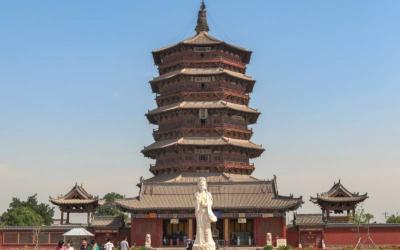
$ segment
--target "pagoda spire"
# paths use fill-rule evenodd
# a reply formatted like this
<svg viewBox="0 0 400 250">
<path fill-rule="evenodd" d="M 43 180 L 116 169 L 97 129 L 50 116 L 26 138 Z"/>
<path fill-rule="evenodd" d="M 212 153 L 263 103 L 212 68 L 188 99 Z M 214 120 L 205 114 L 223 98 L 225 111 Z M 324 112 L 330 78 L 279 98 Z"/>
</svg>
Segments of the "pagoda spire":
<svg viewBox="0 0 400 250">
<path fill-rule="evenodd" d="M 196 33 L 198 34 L 202 32 L 208 32 L 209 30 L 209 28 L 207 20 L 206 10 L 206 6 L 204 2 L 204 0 L 202 0 L 199 12 L 198 11 L 198 16 L 197 25 L 195 29 Z"/>
</svg>

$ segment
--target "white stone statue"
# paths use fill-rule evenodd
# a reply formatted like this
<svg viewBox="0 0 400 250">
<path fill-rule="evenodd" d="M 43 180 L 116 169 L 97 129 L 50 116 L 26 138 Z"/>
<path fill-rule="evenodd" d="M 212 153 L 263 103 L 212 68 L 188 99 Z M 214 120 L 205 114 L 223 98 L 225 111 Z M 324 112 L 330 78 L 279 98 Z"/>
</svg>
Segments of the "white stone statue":
<svg viewBox="0 0 400 250">
<path fill-rule="evenodd" d="M 196 203 L 195 205 L 196 227 L 196 238 L 193 247 L 194 250 L 215 250 L 216 248 L 215 243 L 212 237 L 211 223 L 217 221 L 216 217 L 212 211 L 212 206 L 213 202 L 212 195 L 207 190 L 207 185 L 205 177 L 200 177 L 198 184 L 198 190 L 195 194 Z"/>
<path fill-rule="evenodd" d="M 150 234 L 146 234 L 145 241 L 145 246 L 146 248 L 150 248 L 151 250 L 151 235 Z"/>
<path fill-rule="evenodd" d="M 267 242 L 267 246 L 272 246 L 272 234 L 271 233 L 267 233 L 266 242 L 267 240 L 266 244 Z"/>
<path fill-rule="evenodd" d="M 321 240 L 321 245 L 322 249 L 326 249 L 326 247 L 324 239 Z"/>
</svg>

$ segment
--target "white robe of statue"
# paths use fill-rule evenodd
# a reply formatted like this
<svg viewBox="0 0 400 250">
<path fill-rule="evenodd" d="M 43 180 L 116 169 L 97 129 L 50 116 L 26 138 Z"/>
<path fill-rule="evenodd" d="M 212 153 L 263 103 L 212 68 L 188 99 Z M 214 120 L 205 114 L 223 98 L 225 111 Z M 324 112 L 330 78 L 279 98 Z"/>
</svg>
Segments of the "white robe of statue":
<svg viewBox="0 0 400 250">
<path fill-rule="evenodd" d="M 205 177 L 200 177 L 198 184 L 198 190 L 195 194 L 196 203 L 195 205 L 196 227 L 196 238 L 192 249 L 199 250 L 216 250 L 215 243 L 212 237 L 211 223 L 217 221 L 216 217 L 212 211 L 212 206 L 213 202 L 212 195 L 207 190 L 207 185 Z"/>
</svg>

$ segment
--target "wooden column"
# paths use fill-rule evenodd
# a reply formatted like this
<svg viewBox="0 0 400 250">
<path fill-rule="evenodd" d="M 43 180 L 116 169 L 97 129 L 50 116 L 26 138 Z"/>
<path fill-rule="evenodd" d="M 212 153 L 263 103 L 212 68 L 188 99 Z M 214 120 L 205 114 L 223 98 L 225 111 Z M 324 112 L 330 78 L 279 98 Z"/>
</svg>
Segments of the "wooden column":
<svg viewBox="0 0 400 250">
<path fill-rule="evenodd" d="M 90 212 L 87 212 L 87 224 L 90 225 Z"/>
<path fill-rule="evenodd" d="M 66 224 L 69 224 L 70 222 L 70 214 L 71 213 L 67 212 Z"/>
<path fill-rule="evenodd" d="M 229 245 L 230 241 L 229 232 L 229 218 L 224 218 L 223 224 L 224 228 L 224 240 L 226 245 Z"/>
<path fill-rule="evenodd" d="M 189 239 L 194 240 L 193 235 L 193 219 L 189 218 L 191 219 L 188 219 L 188 237 Z"/>
<path fill-rule="evenodd" d="M 61 219 L 60 224 L 64 224 L 64 213 L 65 212 L 61 211 Z"/>
<path fill-rule="evenodd" d="M 282 226 L 281 237 L 285 239 L 286 239 L 286 216 L 284 216 L 286 215 L 282 216 Z"/>
</svg>

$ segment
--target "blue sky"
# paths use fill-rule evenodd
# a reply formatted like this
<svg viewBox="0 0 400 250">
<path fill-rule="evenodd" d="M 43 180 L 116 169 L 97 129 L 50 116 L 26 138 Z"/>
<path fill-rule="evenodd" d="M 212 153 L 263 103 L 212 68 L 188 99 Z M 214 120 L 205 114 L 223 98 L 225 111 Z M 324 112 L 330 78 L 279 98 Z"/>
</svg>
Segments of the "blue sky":
<svg viewBox="0 0 400 250">
<path fill-rule="evenodd" d="M 25 197 L 37 191 L 41 200 L 46 201 L 49 195 L 57 195 L 67 191 L 76 181 L 85 185 L 90 192 L 101 195 L 109 191 L 117 191 L 129 196 L 137 195 L 136 184 L 140 176 L 149 177 L 148 167 L 151 162 L 140 154 L 141 149 L 152 142 L 152 127 L 143 116 L 146 111 L 156 106 L 148 82 L 157 73 L 152 61 L 151 51 L 193 35 L 199 0 L 95 1 L 14 1 L 0 2 L 0 211 L 5 210 L 12 196 Z M 305 203 L 300 212 L 318 212 L 318 208 L 308 202 L 309 196 L 327 190 L 339 177 L 350 190 L 369 193 L 371 197 L 363 206 L 381 221 L 385 211 L 393 213 L 400 210 L 400 199 L 393 199 L 393 190 L 399 190 L 400 164 L 400 71 L 400 34 L 398 26 L 400 22 L 400 2 L 396 0 L 370 1 L 323 1 L 207 0 L 207 4 L 211 34 L 228 42 L 248 48 L 254 52 L 247 72 L 257 80 L 250 105 L 263 112 L 257 125 L 253 126 L 255 133 L 253 141 L 266 147 L 267 151 L 255 161 L 257 169 L 253 175 L 261 179 L 269 179 L 276 173 L 281 194 L 303 195 Z"/>
</svg>

